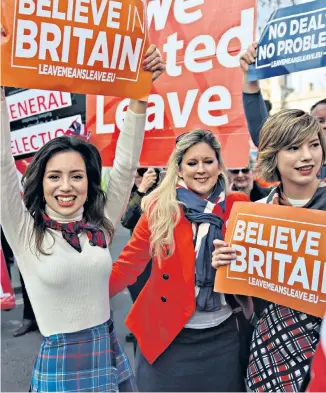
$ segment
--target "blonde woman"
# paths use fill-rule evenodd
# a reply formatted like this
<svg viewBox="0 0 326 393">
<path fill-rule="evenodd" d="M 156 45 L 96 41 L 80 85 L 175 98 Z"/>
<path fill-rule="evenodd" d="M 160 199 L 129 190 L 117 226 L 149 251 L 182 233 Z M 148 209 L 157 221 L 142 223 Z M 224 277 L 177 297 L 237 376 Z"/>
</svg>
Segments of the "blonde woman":
<svg viewBox="0 0 326 393">
<path fill-rule="evenodd" d="M 317 174 L 325 160 L 326 150 L 326 141 L 322 128 L 317 119 L 300 110 L 284 110 L 270 117 L 264 125 L 261 131 L 259 144 L 258 165 L 262 178 L 267 181 L 280 181 L 280 185 L 271 191 L 269 196 L 257 202 L 321 210 L 326 211 L 326 182 L 317 178 Z M 260 315 L 252 338 L 251 351 L 247 373 L 247 384 L 252 391 L 298 391 L 307 371 L 318 341 L 321 319 L 274 303 L 267 303 L 265 308 Z M 216 249 L 213 254 L 213 265 L 217 267 L 222 264 L 229 263 L 234 257 L 228 256 L 235 251 L 220 241 L 215 241 Z"/>
<path fill-rule="evenodd" d="M 224 226 L 234 200 L 249 200 L 245 194 L 236 193 L 226 196 L 225 170 L 218 141 L 210 131 L 196 130 L 179 136 L 175 149 L 170 158 L 166 175 L 160 186 L 143 199 L 142 205 L 144 213 L 134 230 L 132 237 L 113 267 L 110 283 L 110 295 L 114 295 L 133 283 L 145 267 L 149 259 L 153 258 L 152 273 L 126 320 L 127 327 L 136 335 L 139 346 L 136 358 L 136 372 L 137 384 L 140 391 L 180 392 L 185 391 L 243 391 L 244 387 L 239 358 L 239 337 L 235 318 L 230 304 L 223 294 L 213 292 L 215 272 L 211 265 L 214 238 L 223 239 Z"/>
</svg>

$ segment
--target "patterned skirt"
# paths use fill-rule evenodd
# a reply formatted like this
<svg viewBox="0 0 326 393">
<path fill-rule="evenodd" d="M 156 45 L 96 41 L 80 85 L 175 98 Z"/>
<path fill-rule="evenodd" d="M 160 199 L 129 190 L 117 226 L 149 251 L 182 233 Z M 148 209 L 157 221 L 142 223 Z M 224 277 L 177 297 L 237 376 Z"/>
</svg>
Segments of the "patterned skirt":
<svg viewBox="0 0 326 393">
<path fill-rule="evenodd" d="M 39 354 L 35 362 L 31 382 L 30 392 L 114 392 L 125 391 L 132 392 L 137 391 L 135 380 L 129 361 L 120 343 L 111 320 L 100 325 L 78 332 L 52 335 L 44 338 Z"/>
<path fill-rule="evenodd" d="M 321 319 L 286 307 L 271 303 L 262 313 L 253 334 L 250 352 L 249 364 L 247 371 L 247 384 L 251 391 L 264 392 L 295 392 L 299 390 L 309 366 L 319 340 L 319 332 L 321 323 Z"/>
</svg>

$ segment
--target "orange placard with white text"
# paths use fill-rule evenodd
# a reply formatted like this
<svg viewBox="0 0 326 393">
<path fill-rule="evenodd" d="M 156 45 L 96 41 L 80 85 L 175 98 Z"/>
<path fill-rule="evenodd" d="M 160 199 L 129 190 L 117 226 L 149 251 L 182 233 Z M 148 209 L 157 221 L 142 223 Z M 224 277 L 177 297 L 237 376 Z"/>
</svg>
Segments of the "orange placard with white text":
<svg viewBox="0 0 326 393">
<path fill-rule="evenodd" d="M 166 73 L 155 82 L 148 100 L 146 131 L 140 162 L 141 166 L 166 166 L 169 157 L 175 145 L 176 135 L 198 128 L 208 129 L 215 133 L 222 145 L 222 154 L 227 167 L 237 168 L 247 166 L 249 157 L 249 137 L 242 105 L 242 73 L 239 66 L 240 51 L 247 48 L 253 41 L 255 18 L 255 0 L 159 0 L 147 0 L 147 11 L 151 43 L 156 44 L 166 62 Z M 100 150 L 104 166 L 112 166 L 117 139 L 123 124 L 124 113 L 128 104 L 127 100 L 122 101 L 113 97 L 103 97 L 87 96 L 87 125 L 92 134 L 91 141 Z"/>
<path fill-rule="evenodd" d="M 234 204 L 228 224 L 225 240 L 236 250 L 237 259 L 227 266 L 217 268 L 214 290 L 218 292 L 254 296 L 316 316 L 323 317 L 326 307 L 326 212 L 317 210 L 256 203 L 247 203 L 239 202 Z"/>
<path fill-rule="evenodd" d="M 1 37 L 1 52 L 2 58 L 1 77 L 2 85 L 9 86 L 90 94 L 109 95 L 122 97 L 139 98 L 149 95 L 151 87 L 151 74 L 143 70 L 142 63 L 143 57 L 149 45 L 146 12 L 144 0 L 90 0 L 86 1 L 56 0 L 1 0 L 1 22 L 7 37 Z"/>
</svg>

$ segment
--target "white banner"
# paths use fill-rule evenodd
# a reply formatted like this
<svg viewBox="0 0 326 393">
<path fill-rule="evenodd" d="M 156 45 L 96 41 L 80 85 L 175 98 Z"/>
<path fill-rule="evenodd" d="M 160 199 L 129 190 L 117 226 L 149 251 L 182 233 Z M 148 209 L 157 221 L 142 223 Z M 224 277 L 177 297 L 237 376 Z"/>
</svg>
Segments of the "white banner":
<svg viewBox="0 0 326 393">
<path fill-rule="evenodd" d="M 30 89 L 17 94 L 11 95 L 6 98 L 9 114 L 9 120 L 14 121 L 35 115 L 70 106 L 72 105 L 71 98 L 71 94 L 66 92 L 51 91 Z"/>
<path fill-rule="evenodd" d="M 58 120 L 29 127 L 24 128 L 16 131 L 11 132 L 11 146 L 12 154 L 16 156 L 33 153 L 38 151 L 43 145 L 52 139 L 56 137 L 64 135 L 73 122 L 76 120 L 81 123 L 81 115 L 77 115 L 68 117 Z"/>
</svg>

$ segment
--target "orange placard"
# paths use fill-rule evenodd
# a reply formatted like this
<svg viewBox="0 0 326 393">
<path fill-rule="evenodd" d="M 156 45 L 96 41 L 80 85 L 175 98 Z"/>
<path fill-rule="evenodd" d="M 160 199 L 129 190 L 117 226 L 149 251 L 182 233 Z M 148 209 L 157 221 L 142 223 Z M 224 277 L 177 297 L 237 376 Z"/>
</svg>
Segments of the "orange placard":
<svg viewBox="0 0 326 393">
<path fill-rule="evenodd" d="M 56 0 L 1 0 L 1 21 L 7 36 L 1 39 L 1 48 L 2 60 L 1 75 L 2 85 L 90 94 L 110 95 L 122 97 L 139 98 L 148 96 L 151 86 L 151 73 L 143 71 L 142 60 L 149 43 L 148 38 L 147 19 L 144 0 L 90 0 L 86 1 Z"/>
<path fill-rule="evenodd" d="M 256 0 L 177 0 L 148 0 L 147 10 L 151 42 L 157 45 L 166 61 L 166 73 L 155 82 L 148 103 L 146 133 L 140 161 L 141 166 L 166 166 L 169 157 L 175 145 L 176 135 L 198 128 L 210 129 L 217 135 L 222 145 L 222 154 L 227 166 L 235 168 L 247 166 L 249 158 L 249 138 L 242 103 L 242 73 L 239 67 L 239 53 L 252 43 L 254 32 L 255 8 Z M 104 166 L 112 166 L 116 142 L 123 123 L 124 112 L 128 102 L 109 97 L 88 96 L 87 101 L 87 124 L 92 133 L 91 140 L 101 152 Z"/>
<path fill-rule="evenodd" d="M 326 311 L 326 212 L 318 210 L 252 203 L 236 202 L 233 207 L 227 227 L 226 240 L 237 251 L 237 260 L 225 267 L 221 267 L 217 269 L 214 291 L 219 292 L 254 296 L 316 316 L 322 317 Z"/>
</svg>

